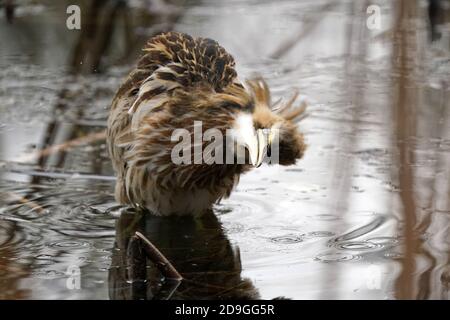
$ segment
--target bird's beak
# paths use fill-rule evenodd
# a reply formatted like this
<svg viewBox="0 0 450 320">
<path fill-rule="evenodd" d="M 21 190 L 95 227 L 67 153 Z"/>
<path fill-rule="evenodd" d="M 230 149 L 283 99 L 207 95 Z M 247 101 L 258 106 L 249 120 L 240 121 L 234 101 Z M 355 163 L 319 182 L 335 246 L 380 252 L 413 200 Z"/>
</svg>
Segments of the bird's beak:
<svg viewBox="0 0 450 320">
<path fill-rule="evenodd" d="M 266 155 L 267 149 L 269 145 L 270 141 L 269 140 L 270 134 L 264 130 L 268 129 L 258 129 L 254 135 L 247 137 L 246 146 L 248 150 L 250 158 L 251 164 L 256 167 L 259 167 L 262 163 Z"/>
</svg>

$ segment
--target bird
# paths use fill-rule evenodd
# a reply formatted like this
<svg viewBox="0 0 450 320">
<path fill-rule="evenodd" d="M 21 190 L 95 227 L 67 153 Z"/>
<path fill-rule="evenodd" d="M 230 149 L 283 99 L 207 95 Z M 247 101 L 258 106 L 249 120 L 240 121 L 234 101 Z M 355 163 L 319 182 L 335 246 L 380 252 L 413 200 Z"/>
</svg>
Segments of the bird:
<svg viewBox="0 0 450 320">
<path fill-rule="evenodd" d="M 295 105 L 299 92 L 284 102 L 272 102 L 270 90 L 265 80 L 259 76 L 241 82 L 236 72 L 234 58 L 216 41 L 208 38 L 194 37 L 187 34 L 172 31 L 155 35 L 144 45 L 142 54 L 134 68 L 118 89 L 111 103 L 107 125 L 107 146 L 116 176 L 115 197 L 117 202 L 147 211 L 156 216 L 201 216 L 219 202 L 229 196 L 238 183 L 240 176 L 265 162 L 273 165 L 268 159 L 277 158 L 276 164 L 286 166 L 294 164 L 303 157 L 306 147 L 304 136 L 300 131 L 298 121 L 304 117 L 305 104 Z M 181 145 L 179 140 L 174 139 L 174 131 L 181 130 L 191 138 L 196 134 L 196 123 L 200 123 L 203 135 L 209 130 L 222 134 L 224 139 L 203 139 Z M 227 161 L 207 161 L 205 154 L 207 145 L 216 142 L 209 158 L 226 156 Z M 183 154 L 185 162 L 174 161 L 174 154 Z M 204 157 L 196 160 L 200 149 Z"/>
</svg>

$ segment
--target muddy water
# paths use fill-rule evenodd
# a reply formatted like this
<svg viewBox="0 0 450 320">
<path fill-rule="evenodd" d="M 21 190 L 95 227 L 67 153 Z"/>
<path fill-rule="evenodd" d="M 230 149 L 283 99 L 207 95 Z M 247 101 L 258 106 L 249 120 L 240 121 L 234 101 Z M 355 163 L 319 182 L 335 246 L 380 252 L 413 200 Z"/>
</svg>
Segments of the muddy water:
<svg viewBox="0 0 450 320">
<path fill-rule="evenodd" d="M 127 7 L 99 6 L 103 19 L 113 15 L 113 29 L 89 30 L 96 43 L 106 42 L 106 50 L 87 49 L 81 56 L 76 48 L 89 39 L 83 32 L 65 29 L 65 4 L 22 2 L 11 25 L 0 17 L 0 162 L 0 298 L 64 299 L 197 298 L 393 299 L 449 299 L 450 144 L 449 56 L 445 43 L 430 45 L 427 41 L 423 7 L 411 8 L 412 33 L 389 15 L 399 9 L 387 3 L 382 6 L 383 18 L 382 30 L 370 31 L 365 26 L 365 12 L 360 5 L 345 1 L 334 6 L 314 1 L 202 1 L 151 6 L 130 0 Z M 310 145 L 304 159 L 292 167 L 264 166 L 244 176 L 235 192 L 201 220 L 165 219 L 140 215 L 113 202 L 114 177 L 101 135 L 113 93 L 133 63 L 140 46 L 154 32 L 172 28 L 195 35 L 215 38 L 235 56 L 242 79 L 258 72 L 268 80 L 275 97 L 288 97 L 296 87 L 309 103 L 309 116 L 300 125 Z M 145 266 L 146 281 L 131 281 L 127 244 L 134 231 L 142 231 L 169 259 L 187 280 L 177 285 L 164 280 L 151 264 Z M 82 11 L 92 10 L 89 4 L 83 3 Z M 104 22 L 95 20 L 92 25 L 104 26 Z M 155 11 L 161 21 L 154 21 Z"/>
</svg>

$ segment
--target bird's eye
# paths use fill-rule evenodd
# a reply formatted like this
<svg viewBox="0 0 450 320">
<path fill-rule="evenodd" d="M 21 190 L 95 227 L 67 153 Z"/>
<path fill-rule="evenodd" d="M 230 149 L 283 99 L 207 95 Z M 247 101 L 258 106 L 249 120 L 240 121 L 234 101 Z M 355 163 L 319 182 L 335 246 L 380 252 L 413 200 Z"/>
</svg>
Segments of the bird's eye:
<svg viewBox="0 0 450 320">
<path fill-rule="evenodd" d="M 240 104 L 226 101 L 219 104 L 219 108 L 224 108 L 230 110 L 241 110 L 242 108 L 242 106 Z"/>
<path fill-rule="evenodd" d="M 130 96 L 134 96 L 134 95 L 138 94 L 139 90 L 139 88 L 134 88 L 132 91 L 131 89 Z"/>
</svg>

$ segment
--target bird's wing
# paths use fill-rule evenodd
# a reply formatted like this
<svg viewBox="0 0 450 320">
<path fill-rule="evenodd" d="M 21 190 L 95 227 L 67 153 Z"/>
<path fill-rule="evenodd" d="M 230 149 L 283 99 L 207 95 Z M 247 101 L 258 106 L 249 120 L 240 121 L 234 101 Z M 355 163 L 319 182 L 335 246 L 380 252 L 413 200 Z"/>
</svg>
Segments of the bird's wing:
<svg viewBox="0 0 450 320">
<path fill-rule="evenodd" d="M 161 104 L 162 100 L 153 102 L 149 100 L 163 97 L 176 88 L 188 89 L 197 86 L 206 86 L 219 93 L 236 79 L 235 63 L 233 57 L 229 54 L 214 40 L 201 38 L 195 39 L 188 35 L 174 32 L 170 32 L 151 38 L 144 49 L 145 54 L 141 58 L 138 64 L 138 70 L 146 70 L 149 76 L 134 84 L 138 86 L 138 90 L 134 91 L 136 97 L 128 112 L 133 115 L 141 105 L 145 105 L 145 113 Z"/>
<path fill-rule="evenodd" d="M 169 65 L 168 75 L 165 70 L 161 72 L 160 79 L 169 78 L 180 83 L 181 85 L 186 86 L 201 82 L 212 85 L 215 90 L 220 91 L 229 84 L 236 78 L 235 63 L 233 57 L 222 47 L 214 40 L 206 38 L 193 38 L 189 35 L 175 32 L 170 32 L 151 38 L 144 49 L 146 53 L 139 62 L 139 68 L 154 68 L 155 64 L 159 67 Z M 173 73 L 176 79 L 169 74 Z"/>
<path fill-rule="evenodd" d="M 118 91 L 111 108 L 109 123 L 109 136 L 111 153 L 118 159 L 122 158 L 123 150 L 128 148 L 135 138 L 133 134 L 138 131 L 144 119 L 157 118 L 159 111 L 163 111 L 173 100 L 174 91 L 190 96 L 194 99 L 198 88 L 202 88 L 201 92 L 208 92 L 220 95 L 226 89 L 237 86 L 243 89 L 239 82 L 234 68 L 235 64 L 233 57 L 229 54 L 215 40 L 200 38 L 194 38 L 185 34 L 174 32 L 169 32 L 151 38 L 143 49 L 144 53 L 140 59 L 136 68 L 130 74 Z M 233 98 L 231 95 L 227 95 L 228 99 Z"/>
</svg>

